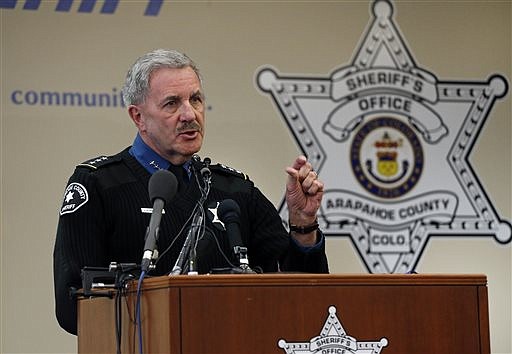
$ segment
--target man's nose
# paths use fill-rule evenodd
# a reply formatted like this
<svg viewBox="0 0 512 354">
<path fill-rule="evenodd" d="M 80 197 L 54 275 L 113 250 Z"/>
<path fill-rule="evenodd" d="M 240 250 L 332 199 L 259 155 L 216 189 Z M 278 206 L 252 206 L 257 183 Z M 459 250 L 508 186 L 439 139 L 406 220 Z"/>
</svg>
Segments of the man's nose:
<svg viewBox="0 0 512 354">
<path fill-rule="evenodd" d="M 191 120 L 195 120 L 195 113 L 191 103 L 187 100 L 181 104 L 180 109 L 180 119 L 186 121 Z"/>
</svg>

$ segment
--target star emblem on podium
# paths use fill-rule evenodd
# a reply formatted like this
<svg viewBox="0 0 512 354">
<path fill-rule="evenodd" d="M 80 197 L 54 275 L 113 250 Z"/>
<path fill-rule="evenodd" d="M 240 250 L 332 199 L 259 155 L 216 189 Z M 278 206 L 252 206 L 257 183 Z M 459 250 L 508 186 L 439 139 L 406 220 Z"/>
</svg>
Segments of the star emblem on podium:
<svg viewBox="0 0 512 354">
<path fill-rule="evenodd" d="M 286 354 L 301 354 L 324 353 L 340 353 L 363 354 L 379 354 L 386 345 L 387 347 L 388 341 L 385 337 L 377 341 L 358 341 L 351 336 L 347 335 L 339 319 L 336 314 L 337 310 L 335 306 L 330 306 L 328 310 L 329 314 L 320 333 L 320 335 L 312 338 L 307 342 L 288 342 L 282 338 L 278 342 L 278 346 L 284 350 Z"/>
<path fill-rule="evenodd" d="M 369 273 L 406 273 L 414 270 L 430 236 L 489 236 L 504 245 L 512 240 L 511 223 L 500 217 L 469 161 L 470 154 L 495 102 L 506 95 L 508 90 L 507 80 L 499 74 L 492 75 L 486 80 L 442 80 L 417 64 L 393 18 L 393 7 L 391 1 L 379 0 L 372 4 L 372 20 L 350 64 L 334 69 L 328 77 L 282 75 L 272 66 L 262 67 L 257 74 L 257 84 L 261 91 L 271 96 L 295 140 L 325 184 L 325 193 L 319 213 L 319 223 L 326 236 L 349 236 Z M 279 211 L 284 224 L 287 225 L 288 213 L 283 197 Z"/>
</svg>

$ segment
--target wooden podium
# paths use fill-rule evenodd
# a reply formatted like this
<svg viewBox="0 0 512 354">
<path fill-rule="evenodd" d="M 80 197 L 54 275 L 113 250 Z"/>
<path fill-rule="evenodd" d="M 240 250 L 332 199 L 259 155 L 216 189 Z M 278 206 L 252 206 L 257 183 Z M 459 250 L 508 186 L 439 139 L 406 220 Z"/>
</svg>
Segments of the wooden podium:
<svg viewBox="0 0 512 354">
<path fill-rule="evenodd" d="M 303 354 L 307 353 L 332 354 L 367 354 L 372 353 L 395 354 L 477 354 L 490 354 L 487 288 L 487 280 L 485 275 L 370 275 L 261 274 L 257 275 L 220 275 L 157 277 L 144 280 L 141 311 L 144 353 L 197 354 Z M 83 298 L 78 302 L 78 353 L 116 353 L 115 300 L 107 298 Z M 122 330 L 121 353 L 138 353 L 138 337 L 135 322 L 136 284 L 132 284 L 121 300 Z"/>
</svg>

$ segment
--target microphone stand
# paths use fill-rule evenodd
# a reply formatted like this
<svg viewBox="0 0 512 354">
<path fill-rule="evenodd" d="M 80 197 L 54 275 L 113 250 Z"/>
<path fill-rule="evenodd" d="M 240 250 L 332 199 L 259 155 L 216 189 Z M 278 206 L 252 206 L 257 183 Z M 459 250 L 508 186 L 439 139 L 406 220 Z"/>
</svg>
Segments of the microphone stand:
<svg viewBox="0 0 512 354">
<path fill-rule="evenodd" d="M 189 231 L 179 255 L 174 266 L 169 275 L 176 275 L 183 274 L 189 269 L 189 273 L 196 272 L 195 266 L 195 244 L 197 240 L 197 233 L 194 229 L 198 228 L 200 229 L 202 225 L 203 217 L 201 208 L 196 208 Z M 191 253 L 193 253 L 194 257 L 191 257 Z"/>
<path fill-rule="evenodd" d="M 239 262 L 239 267 L 242 271 L 242 273 L 255 273 L 250 267 L 247 253 L 248 253 L 247 247 L 241 246 L 234 246 L 233 249 L 234 253 L 237 258 Z"/>
<path fill-rule="evenodd" d="M 202 230 L 205 217 L 204 205 L 209 193 L 211 182 L 211 172 L 209 168 L 210 159 L 205 157 L 204 162 L 200 162 L 200 158 L 197 154 L 192 157 L 192 166 L 196 173 L 195 172 L 196 181 L 201 192 L 201 196 L 193 212 L 193 216 L 187 236 L 173 268 L 168 276 L 183 274 L 188 271 L 189 276 L 198 274 L 196 266 L 196 246 Z M 198 176 L 201 176 L 202 184 L 199 180 Z"/>
</svg>

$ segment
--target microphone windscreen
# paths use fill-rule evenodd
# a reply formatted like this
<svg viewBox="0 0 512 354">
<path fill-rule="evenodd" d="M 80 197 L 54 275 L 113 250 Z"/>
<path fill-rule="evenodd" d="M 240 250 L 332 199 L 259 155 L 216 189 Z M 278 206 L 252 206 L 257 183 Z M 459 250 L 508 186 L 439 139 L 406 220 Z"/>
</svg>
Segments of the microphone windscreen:
<svg viewBox="0 0 512 354">
<path fill-rule="evenodd" d="M 219 205 L 217 209 L 217 214 L 220 220 L 224 223 L 234 222 L 238 222 L 241 213 L 239 205 L 235 201 L 231 199 L 224 199 Z"/>
<path fill-rule="evenodd" d="M 156 198 L 163 199 L 166 204 L 169 203 L 176 193 L 178 188 L 178 182 L 176 176 L 171 172 L 167 170 L 158 170 L 151 176 L 148 184 L 149 196 L 152 204 Z"/>
</svg>

